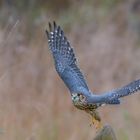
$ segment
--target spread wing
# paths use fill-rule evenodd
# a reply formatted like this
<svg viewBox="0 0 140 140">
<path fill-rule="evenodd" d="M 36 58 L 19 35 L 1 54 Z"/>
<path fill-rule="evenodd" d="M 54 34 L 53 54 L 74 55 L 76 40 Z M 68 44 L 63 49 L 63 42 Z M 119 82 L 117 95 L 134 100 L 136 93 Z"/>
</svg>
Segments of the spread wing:
<svg viewBox="0 0 140 140">
<path fill-rule="evenodd" d="M 70 44 L 65 36 L 63 31 L 60 27 L 59 25 L 58 27 L 54 21 L 53 25 L 49 23 L 49 31 L 46 30 L 47 35 L 48 39 L 49 49 L 50 49 L 54 59 L 55 65 L 56 70 L 61 78 L 69 89 L 71 93 L 75 93 L 82 92 L 83 90 L 88 93 L 88 89 L 89 90 L 83 75 L 78 67 L 76 63 L 76 60 L 75 55 L 73 49 L 70 45 Z"/>
<path fill-rule="evenodd" d="M 115 100 L 117 101 L 117 99 L 122 97 L 130 95 L 138 91 L 139 89 L 140 91 L 140 79 L 138 80 L 136 80 L 123 87 L 112 91 L 106 95 L 109 102 L 110 101 L 114 101 L 112 100 L 116 101 Z"/>
<path fill-rule="evenodd" d="M 135 81 L 134 81 L 125 86 L 121 88 L 116 89 L 108 92 L 106 92 L 100 95 L 92 95 L 92 97 L 89 101 L 90 103 L 94 103 L 107 104 L 119 104 L 120 102 L 119 98 L 130 95 L 138 91 L 139 89 L 140 91 L 140 79 Z"/>
</svg>

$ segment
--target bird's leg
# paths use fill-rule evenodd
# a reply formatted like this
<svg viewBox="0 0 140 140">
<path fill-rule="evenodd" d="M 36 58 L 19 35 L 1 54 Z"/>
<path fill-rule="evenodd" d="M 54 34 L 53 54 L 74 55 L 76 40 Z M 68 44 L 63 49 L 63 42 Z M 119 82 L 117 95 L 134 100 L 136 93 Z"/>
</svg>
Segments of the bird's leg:
<svg viewBox="0 0 140 140">
<path fill-rule="evenodd" d="M 102 128 L 101 119 L 97 111 L 95 110 L 94 109 L 91 113 L 92 118 L 92 122 L 95 127 L 97 130 Z"/>
<path fill-rule="evenodd" d="M 102 125 L 100 121 L 95 119 L 92 115 L 92 122 L 93 124 L 97 130 L 103 127 L 102 126 Z"/>
</svg>

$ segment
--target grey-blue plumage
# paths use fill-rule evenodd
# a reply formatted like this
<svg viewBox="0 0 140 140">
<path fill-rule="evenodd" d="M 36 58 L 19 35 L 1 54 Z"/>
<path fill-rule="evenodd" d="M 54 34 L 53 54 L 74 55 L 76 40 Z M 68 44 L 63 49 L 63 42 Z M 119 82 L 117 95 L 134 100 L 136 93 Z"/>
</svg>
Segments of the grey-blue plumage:
<svg viewBox="0 0 140 140">
<path fill-rule="evenodd" d="M 54 59 L 55 65 L 56 70 L 61 78 L 64 82 L 70 91 L 74 104 L 79 105 L 79 104 L 83 106 L 88 106 L 88 107 L 93 105 L 97 107 L 102 105 L 103 104 L 119 104 L 120 102 L 119 98 L 129 95 L 136 92 L 136 91 L 140 90 L 140 79 L 133 82 L 121 88 L 100 94 L 95 94 L 90 91 L 84 77 L 79 68 L 77 64 L 75 55 L 73 49 L 65 36 L 63 31 L 60 27 L 59 25 L 58 27 L 54 21 L 53 25 L 49 23 L 49 31 L 46 30 L 47 35 L 48 37 L 49 49 L 50 49 Z M 75 95 L 77 96 L 72 96 Z"/>
<path fill-rule="evenodd" d="M 53 55 L 55 64 L 56 71 L 57 71 L 59 75 L 62 79 L 66 85 L 69 89 L 71 93 L 75 93 L 82 92 L 82 90 L 86 90 L 88 92 L 89 90 L 85 80 L 76 63 L 77 63 L 76 60 L 75 55 L 72 48 L 64 35 L 64 34 L 60 27 L 58 25 L 57 27 L 55 23 L 54 24 L 53 28 L 51 24 L 49 24 L 50 30 L 50 32 L 47 32 L 48 38 L 49 48 L 51 51 Z"/>
</svg>

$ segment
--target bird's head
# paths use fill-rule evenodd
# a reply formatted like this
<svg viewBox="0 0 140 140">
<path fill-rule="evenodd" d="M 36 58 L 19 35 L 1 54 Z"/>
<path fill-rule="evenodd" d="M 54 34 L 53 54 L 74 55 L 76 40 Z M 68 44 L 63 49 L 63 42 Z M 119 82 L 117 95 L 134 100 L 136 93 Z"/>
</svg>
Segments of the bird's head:
<svg viewBox="0 0 140 140">
<path fill-rule="evenodd" d="M 72 100 L 73 102 L 78 101 L 79 101 L 79 97 L 78 93 L 73 93 L 72 96 Z"/>
<path fill-rule="evenodd" d="M 80 93 L 72 93 L 72 101 L 75 102 L 85 102 L 86 97 L 82 94 Z"/>
</svg>

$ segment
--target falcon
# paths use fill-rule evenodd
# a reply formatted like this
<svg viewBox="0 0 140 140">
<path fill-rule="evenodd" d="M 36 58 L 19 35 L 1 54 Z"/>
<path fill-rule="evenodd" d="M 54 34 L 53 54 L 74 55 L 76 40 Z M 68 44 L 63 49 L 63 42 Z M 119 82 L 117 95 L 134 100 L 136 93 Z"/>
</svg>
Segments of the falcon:
<svg viewBox="0 0 140 140">
<path fill-rule="evenodd" d="M 132 82 L 127 85 L 120 88 L 99 94 L 97 94 L 93 92 L 91 92 L 80 69 L 77 64 L 77 62 L 74 51 L 64 33 L 61 27 L 59 26 L 54 22 L 53 23 L 49 23 L 49 30 L 46 30 L 46 32 L 48 40 L 48 45 L 54 60 L 55 68 L 58 74 L 61 78 L 69 90 L 71 95 L 72 103 L 73 101 L 74 106 L 81 110 L 83 110 L 90 114 L 92 117 L 92 122 L 95 126 L 96 130 L 102 127 L 101 123 L 101 119 L 97 111 L 97 108 L 107 104 L 111 105 L 115 105 L 120 104 L 120 98 L 124 97 L 125 96 L 130 95 L 140 90 L 140 79 Z"/>
</svg>

